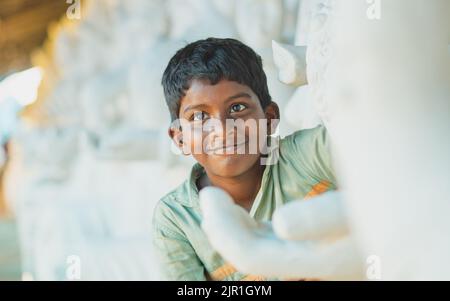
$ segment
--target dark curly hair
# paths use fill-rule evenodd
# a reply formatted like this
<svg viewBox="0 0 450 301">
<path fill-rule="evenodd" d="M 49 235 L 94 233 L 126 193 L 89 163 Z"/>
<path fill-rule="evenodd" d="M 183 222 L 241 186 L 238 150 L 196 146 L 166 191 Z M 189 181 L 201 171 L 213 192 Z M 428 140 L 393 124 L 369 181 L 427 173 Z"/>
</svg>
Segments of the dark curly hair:
<svg viewBox="0 0 450 301">
<path fill-rule="evenodd" d="M 169 109 L 172 121 L 178 119 L 181 99 L 185 96 L 185 92 L 189 89 L 192 80 L 196 79 L 209 81 L 211 85 L 217 84 L 220 80 L 224 79 L 237 82 L 250 87 L 258 97 L 264 110 L 271 102 L 271 97 L 268 90 L 267 79 L 263 70 L 262 59 L 255 51 L 238 40 L 229 38 L 224 39 L 214 38 L 209 38 L 191 43 L 176 52 L 176 53 L 170 60 L 162 78 L 162 84 L 164 91 L 165 99 Z"/>
</svg>

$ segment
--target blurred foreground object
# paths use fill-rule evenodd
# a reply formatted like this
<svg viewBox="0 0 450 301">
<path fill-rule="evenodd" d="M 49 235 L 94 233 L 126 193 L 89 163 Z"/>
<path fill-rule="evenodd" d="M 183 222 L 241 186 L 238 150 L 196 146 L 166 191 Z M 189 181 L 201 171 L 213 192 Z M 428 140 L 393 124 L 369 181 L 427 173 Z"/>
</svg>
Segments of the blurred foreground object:
<svg viewBox="0 0 450 301">
<path fill-rule="evenodd" d="M 201 205 L 204 216 L 202 227 L 207 235 L 213 247 L 223 254 L 224 258 L 243 273 L 251 273 L 268 277 L 278 277 L 284 279 L 334 279 L 345 280 L 361 277 L 360 257 L 352 239 L 347 236 L 346 221 L 342 209 L 338 192 L 330 192 L 307 202 L 292 202 L 282 207 L 274 214 L 273 230 L 269 225 L 255 221 L 243 208 L 235 204 L 229 195 L 223 190 L 213 187 L 206 187 L 200 193 Z"/>
</svg>

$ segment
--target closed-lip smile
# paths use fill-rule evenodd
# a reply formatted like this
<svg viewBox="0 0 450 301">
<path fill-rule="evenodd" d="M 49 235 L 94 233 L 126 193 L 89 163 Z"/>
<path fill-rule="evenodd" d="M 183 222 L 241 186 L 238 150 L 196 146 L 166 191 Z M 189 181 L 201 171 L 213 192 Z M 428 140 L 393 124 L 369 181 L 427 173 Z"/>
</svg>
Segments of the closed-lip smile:
<svg viewBox="0 0 450 301">
<path fill-rule="evenodd" d="M 206 149 L 207 153 L 212 153 L 216 154 L 216 152 L 220 152 L 217 154 L 221 155 L 232 154 L 236 153 L 233 151 L 240 147 L 247 144 L 247 141 L 243 141 L 245 142 L 235 144 L 228 146 L 222 146 L 214 148 L 208 148 Z"/>
</svg>

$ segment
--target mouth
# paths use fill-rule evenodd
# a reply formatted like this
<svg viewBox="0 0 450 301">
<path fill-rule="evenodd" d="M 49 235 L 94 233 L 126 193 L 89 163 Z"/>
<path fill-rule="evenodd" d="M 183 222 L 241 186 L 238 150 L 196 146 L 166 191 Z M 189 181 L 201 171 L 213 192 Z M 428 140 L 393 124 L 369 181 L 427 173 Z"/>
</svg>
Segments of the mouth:
<svg viewBox="0 0 450 301">
<path fill-rule="evenodd" d="M 214 148 L 207 148 L 206 151 L 209 154 L 220 155 L 224 155 L 237 154 L 237 150 L 243 149 L 242 148 L 243 146 L 245 151 L 245 146 L 246 146 L 248 142 L 246 141 L 243 142 L 227 146 L 222 146 Z"/>
</svg>

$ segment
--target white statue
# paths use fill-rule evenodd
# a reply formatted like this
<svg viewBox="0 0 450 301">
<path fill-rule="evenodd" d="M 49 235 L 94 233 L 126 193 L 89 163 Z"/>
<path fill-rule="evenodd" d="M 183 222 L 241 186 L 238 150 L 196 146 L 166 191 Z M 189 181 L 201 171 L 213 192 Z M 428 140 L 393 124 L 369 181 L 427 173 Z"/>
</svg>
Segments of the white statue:
<svg viewBox="0 0 450 301">
<path fill-rule="evenodd" d="M 236 10 L 236 24 L 240 37 L 246 44 L 255 49 L 259 49 L 270 48 L 271 44 L 271 39 L 278 38 L 281 36 L 283 28 L 283 5 L 282 1 L 264 0 L 240 0 Z"/>
<path fill-rule="evenodd" d="M 289 100 L 295 92 L 295 87 L 282 84 L 278 79 L 276 65 L 273 60 L 272 56 L 271 49 L 262 49 L 256 52 L 263 57 L 263 68 L 266 74 L 269 91 L 273 101 L 277 103 L 281 112 L 285 111 Z M 287 119 L 282 117 L 278 126 L 279 133 L 282 137 L 290 133 L 295 129 L 289 124 Z"/>
<path fill-rule="evenodd" d="M 288 123 L 298 130 L 303 129 L 308 129 L 313 128 L 317 126 L 322 123 L 321 119 L 318 113 L 313 99 L 311 96 L 309 86 L 301 86 L 303 87 L 298 87 L 289 102 L 288 102 L 284 111 L 284 117 Z"/>
<path fill-rule="evenodd" d="M 226 0 L 218 0 L 214 1 L 206 0 L 169 0 L 167 3 L 167 10 L 169 14 L 170 29 L 169 38 L 174 40 L 190 42 L 210 37 L 225 38 L 231 38 L 236 37 L 236 30 L 233 21 L 233 15 L 235 0 L 228 1 Z"/>
<path fill-rule="evenodd" d="M 283 27 L 282 40 L 287 43 L 295 43 L 296 35 L 296 26 L 298 22 L 298 17 L 299 17 L 298 13 L 302 0 L 283 0 Z"/>
<path fill-rule="evenodd" d="M 130 121 L 136 126 L 149 129 L 153 129 L 166 128 L 170 122 L 170 117 L 165 100 L 161 82 L 162 75 L 170 59 L 184 44 L 180 42 L 167 39 L 160 39 L 156 44 L 148 48 L 139 55 L 132 63 L 130 67 L 128 80 L 127 84 L 129 93 L 129 103 L 127 115 Z"/>
<path fill-rule="evenodd" d="M 322 123 L 313 98 L 311 95 L 310 88 L 307 84 L 308 82 L 307 78 L 306 53 L 306 46 L 293 46 L 280 43 L 274 41 L 272 42 L 274 61 L 279 71 L 278 78 L 282 83 L 292 86 L 298 87 L 287 103 L 283 111 L 284 114 L 282 119 L 286 119 L 290 126 L 297 130 L 313 128 Z"/>
<path fill-rule="evenodd" d="M 288 45 L 279 43 L 275 41 L 272 41 L 272 45 L 275 64 L 279 71 L 278 74 L 278 78 L 282 83 L 295 86 L 302 86 L 307 84 L 306 63 L 306 53 L 307 47 L 295 46 Z"/>
<path fill-rule="evenodd" d="M 450 38 L 450 3 L 445 0 L 430 1 L 425 5 L 421 0 L 407 1 L 384 1 L 377 16 L 377 8 L 362 1 L 339 2 L 336 21 L 336 38 L 333 42 L 334 58 L 329 66 L 328 81 L 329 85 L 325 97 L 329 106 L 329 126 L 332 130 L 342 186 L 347 192 L 345 199 L 354 232 L 365 256 L 376 255 L 382 264 L 382 279 L 402 279 L 417 280 L 450 279 L 449 261 L 445 260 L 450 251 L 450 226 L 447 215 L 450 209 L 450 191 L 445 179 L 450 178 L 450 141 L 445 138 L 450 128 L 449 120 L 450 78 L 450 59 L 445 48 Z M 358 52 L 348 47 L 348 41 L 358 41 Z M 420 16 L 414 13 L 420 8 Z M 352 164 L 343 164 L 351 160 Z"/>
<path fill-rule="evenodd" d="M 4 149 L 2 145 L 0 148 L 0 174 L 3 169 L 6 162 L 6 154 Z"/>
<path fill-rule="evenodd" d="M 347 228 L 338 193 L 327 193 L 316 200 L 311 200 L 307 202 L 293 202 L 282 207 L 273 218 L 273 230 L 269 224 L 259 223 L 253 220 L 243 208 L 235 205 L 230 196 L 220 189 L 212 187 L 207 187 L 200 191 L 201 206 L 204 219 L 202 223 L 202 227 L 207 235 L 212 246 L 218 250 L 227 262 L 231 262 L 240 272 L 289 279 L 352 279 L 361 277 L 361 268 L 359 254 L 352 239 L 347 234 Z"/>
<path fill-rule="evenodd" d="M 39 114 L 26 115 L 25 128 L 12 139 L 11 160 L 5 175 L 7 198 L 12 204 L 20 225 L 21 247 L 23 251 L 23 267 L 25 274 L 39 280 L 67 280 L 68 255 L 80 256 L 82 267 L 81 280 L 157 280 L 158 274 L 152 255 L 150 225 L 153 207 L 162 195 L 180 183 L 187 173 L 184 166 L 167 166 L 165 156 L 170 155 L 170 141 L 167 137 L 168 115 L 159 85 L 163 61 L 158 55 L 170 56 L 171 50 L 158 48 L 168 29 L 166 22 L 165 1 L 133 0 L 129 1 L 89 0 L 79 22 L 60 22 L 51 32 L 50 39 L 35 60 L 45 70 L 43 84 L 39 93 L 39 101 L 30 108 Z M 145 61 L 147 70 L 136 66 Z"/>
<path fill-rule="evenodd" d="M 449 2 L 444 0 L 433 1 L 424 5 L 420 0 L 384 1 L 379 19 L 373 5 L 361 0 L 341 1 L 323 1 L 318 19 L 311 21 L 316 31 L 309 33 L 308 66 L 308 81 L 313 90 L 313 96 L 320 108 L 319 113 L 330 130 L 341 192 L 323 195 L 307 202 L 292 202 L 273 214 L 273 233 L 268 226 L 257 224 L 224 193 L 215 189 L 204 190 L 201 194 L 205 231 L 214 247 L 236 267 L 246 272 L 283 277 L 317 277 L 323 279 L 341 279 L 349 276 L 353 279 L 412 280 L 450 280 L 448 255 L 450 251 L 450 226 L 447 215 L 450 210 L 450 191 L 447 183 L 450 176 L 450 143 L 447 138 L 449 130 L 450 62 L 447 46 L 450 35 Z M 357 40 L 358 48 L 350 47 Z M 426 36 L 428 43 L 419 42 Z M 420 16 L 414 13 L 420 7 Z"/>
</svg>

